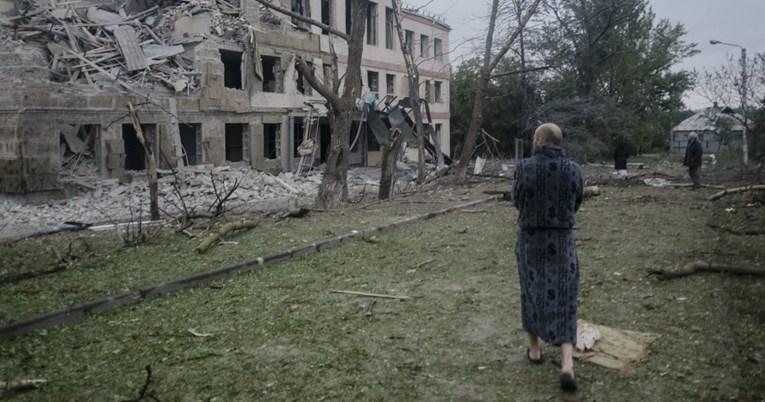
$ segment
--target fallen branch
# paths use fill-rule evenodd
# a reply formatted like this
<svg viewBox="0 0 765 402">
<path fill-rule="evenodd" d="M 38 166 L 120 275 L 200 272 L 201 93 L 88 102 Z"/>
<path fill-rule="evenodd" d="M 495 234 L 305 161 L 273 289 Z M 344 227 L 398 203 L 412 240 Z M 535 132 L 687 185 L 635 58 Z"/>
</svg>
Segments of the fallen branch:
<svg viewBox="0 0 765 402">
<path fill-rule="evenodd" d="M 407 300 L 410 298 L 407 296 L 403 296 L 387 295 L 370 293 L 353 291 L 338 290 L 330 289 L 329 292 L 332 293 L 344 294 L 360 296 L 376 298 L 392 299 L 399 300 Z"/>
<path fill-rule="evenodd" d="M 276 222 L 279 222 L 285 219 L 290 218 L 302 218 L 307 217 L 312 210 L 305 208 L 292 208 L 282 213 L 277 217 Z"/>
<path fill-rule="evenodd" d="M 8 393 L 8 394 L 17 392 L 30 390 L 39 388 L 42 385 L 46 384 L 48 380 L 42 379 L 24 379 L 20 380 L 0 381 L 0 395 Z"/>
<path fill-rule="evenodd" d="M 155 396 L 153 391 L 147 394 L 148 389 L 152 382 L 152 370 L 150 365 L 147 365 L 145 368 L 147 374 L 145 382 L 141 389 L 137 398 L 129 400 L 125 400 L 121 402 L 137 402 L 149 398 L 155 401 L 159 401 L 157 397 Z"/>
<path fill-rule="evenodd" d="M 761 269 L 748 267 L 733 266 L 718 264 L 712 264 L 701 261 L 697 261 L 680 268 L 652 269 L 648 271 L 652 274 L 658 275 L 660 279 L 669 279 L 683 277 L 698 273 L 710 272 L 717 273 L 727 273 L 737 275 L 765 276 L 765 269 Z"/>
<path fill-rule="evenodd" d="M 215 245 L 226 235 L 231 232 L 243 230 L 248 230 L 257 227 L 259 223 L 258 221 L 242 221 L 240 222 L 233 222 L 223 225 L 217 233 L 213 233 L 195 248 L 198 253 L 203 254 L 205 253 Z"/>
<path fill-rule="evenodd" d="M 733 188 L 726 189 L 711 196 L 706 199 L 709 201 L 714 201 L 723 197 L 729 195 L 751 191 L 765 191 L 765 185 L 752 185 L 748 186 Z"/>
<path fill-rule="evenodd" d="M 671 184 L 672 187 L 681 188 L 693 187 L 693 183 L 675 183 Z M 701 184 L 700 186 L 704 188 L 717 189 L 725 189 L 725 187 L 721 185 L 720 185 Z"/>
</svg>

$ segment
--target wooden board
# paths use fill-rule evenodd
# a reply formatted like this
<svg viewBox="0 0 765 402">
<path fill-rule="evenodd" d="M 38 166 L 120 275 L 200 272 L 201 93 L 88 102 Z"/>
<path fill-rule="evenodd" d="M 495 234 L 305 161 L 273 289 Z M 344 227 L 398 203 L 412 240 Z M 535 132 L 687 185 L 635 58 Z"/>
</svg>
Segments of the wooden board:
<svg viewBox="0 0 765 402">
<path fill-rule="evenodd" d="M 595 343 L 592 351 L 584 352 L 574 351 L 574 357 L 581 361 L 620 371 L 627 371 L 635 364 L 642 360 L 648 353 L 648 347 L 661 336 L 656 334 L 622 330 L 600 325 L 589 323 L 599 331 L 601 335 L 600 340 Z M 588 322 L 582 320 L 578 320 L 578 325 L 582 325 Z"/>
<path fill-rule="evenodd" d="M 120 26 L 114 29 L 114 35 L 120 51 L 125 59 L 127 68 L 130 71 L 142 70 L 148 68 L 145 55 L 142 49 L 138 43 L 138 39 L 134 29 L 129 26 Z"/>
</svg>

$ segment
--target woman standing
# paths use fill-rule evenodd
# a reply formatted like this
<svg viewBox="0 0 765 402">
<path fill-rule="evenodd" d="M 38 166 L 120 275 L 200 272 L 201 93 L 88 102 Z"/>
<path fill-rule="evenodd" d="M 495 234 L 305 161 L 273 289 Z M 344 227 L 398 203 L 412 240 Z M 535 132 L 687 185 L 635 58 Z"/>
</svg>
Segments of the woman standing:
<svg viewBox="0 0 765 402">
<path fill-rule="evenodd" d="M 516 255 L 521 287 L 522 318 L 524 330 L 528 333 L 530 344 L 526 354 L 532 363 L 542 363 L 540 340 L 562 347 L 561 375 L 561 387 L 569 392 L 577 389 L 573 368 L 573 346 L 576 342 L 576 312 L 579 283 L 579 266 L 573 232 L 575 216 L 583 200 L 583 181 L 581 171 L 578 165 L 564 156 L 561 130 L 556 124 L 546 123 L 537 128 L 534 135 L 534 151 L 532 157 L 519 162 L 515 172 L 513 187 L 513 204 L 519 211 Z"/>
</svg>

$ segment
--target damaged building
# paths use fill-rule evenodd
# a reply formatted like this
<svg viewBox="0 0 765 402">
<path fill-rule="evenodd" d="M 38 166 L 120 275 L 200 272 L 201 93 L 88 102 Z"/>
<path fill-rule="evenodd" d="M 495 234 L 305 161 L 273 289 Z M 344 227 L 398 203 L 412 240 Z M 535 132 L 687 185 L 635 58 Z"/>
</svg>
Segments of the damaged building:
<svg viewBox="0 0 765 402">
<path fill-rule="evenodd" d="M 124 178 L 127 172 L 146 169 L 145 154 L 126 109 L 129 102 L 137 106 L 142 130 L 160 169 L 186 165 L 245 165 L 268 172 L 289 171 L 322 165 L 329 146 L 330 131 L 324 99 L 308 85 L 296 68 L 296 54 L 311 62 L 320 79 L 330 64 L 330 38 L 321 29 L 270 11 L 254 0 L 123 1 L 0 0 L 0 173 L 0 193 L 21 194 L 60 191 L 59 172 L 63 169 L 89 169 L 102 178 Z M 431 125 L 446 155 L 449 149 L 449 27 L 437 18 L 405 10 L 403 23 L 408 43 L 422 62 L 420 96 L 429 102 Z M 362 70 L 365 92 L 361 101 L 381 106 L 410 92 L 389 1 L 370 4 Z M 349 29 L 348 10 L 350 0 L 276 0 L 281 6 L 342 30 Z M 360 110 L 352 129 L 352 165 L 375 166 L 380 162 L 380 145 L 366 127 L 365 114 Z M 346 45 L 335 39 L 341 76 Z"/>
</svg>

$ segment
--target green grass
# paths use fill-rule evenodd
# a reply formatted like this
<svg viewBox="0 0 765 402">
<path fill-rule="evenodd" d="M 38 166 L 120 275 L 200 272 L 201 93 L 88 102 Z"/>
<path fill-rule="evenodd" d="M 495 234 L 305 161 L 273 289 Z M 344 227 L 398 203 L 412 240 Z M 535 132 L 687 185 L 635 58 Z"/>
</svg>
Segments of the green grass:
<svg viewBox="0 0 765 402">
<path fill-rule="evenodd" d="M 75 324 L 41 331 L 0 342 L 0 378 L 46 378 L 50 382 L 38 390 L 16 395 L 12 400 L 105 401 L 135 398 L 145 379 L 144 367 L 150 363 L 155 377 L 149 389 L 162 401 L 209 400 L 249 400 L 540 401 L 567 399 L 557 388 L 557 370 L 553 365 L 529 366 L 524 356 L 526 338 L 520 327 L 519 292 L 514 256 L 516 212 L 506 203 L 494 203 L 382 234 L 376 243 L 358 242 L 194 289 L 160 297 Z M 765 386 L 760 374 L 765 356 L 765 287 L 762 280 L 703 274 L 662 282 L 646 275 L 646 268 L 682 264 L 698 259 L 763 265 L 765 250 L 752 246 L 757 238 L 721 235 L 704 226 L 711 216 L 717 218 L 723 205 L 707 203 L 699 192 L 643 187 L 604 188 L 604 195 L 587 201 L 579 217 L 578 239 L 582 281 L 579 316 L 595 323 L 661 334 L 647 359 L 625 374 L 586 364 L 577 365 L 578 399 L 605 401 L 681 401 L 760 400 L 765 398 Z M 328 292 L 331 288 L 411 296 L 407 301 L 376 300 Z M 547 361 L 558 361 L 560 352 L 548 346 L 544 349 Z M 218 256 L 237 253 L 237 247 L 219 248 Z M 195 338 L 188 329 L 212 335 Z M 168 261 L 175 252 L 165 246 Z M 154 262 L 164 253 L 155 249 Z"/>
</svg>

